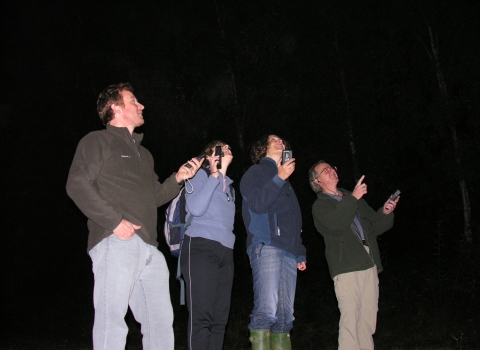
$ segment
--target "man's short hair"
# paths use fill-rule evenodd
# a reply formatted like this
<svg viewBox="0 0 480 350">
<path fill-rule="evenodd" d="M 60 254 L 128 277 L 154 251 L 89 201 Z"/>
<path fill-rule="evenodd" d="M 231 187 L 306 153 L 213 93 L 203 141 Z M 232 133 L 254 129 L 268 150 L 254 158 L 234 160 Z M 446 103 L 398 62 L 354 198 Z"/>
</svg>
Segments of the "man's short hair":
<svg viewBox="0 0 480 350">
<path fill-rule="evenodd" d="M 128 83 L 120 83 L 118 84 L 110 85 L 100 93 L 97 102 L 97 111 L 101 120 L 104 125 L 106 125 L 112 120 L 114 116 L 114 112 L 111 108 L 112 103 L 113 104 L 124 107 L 122 91 L 126 90 L 127 91 L 134 92 L 133 87 Z"/>
<path fill-rule="evenodd" d="M 258 164 L 262 158 L 264 158 L 266 155 L 269 141 L 269 137 L 275 134 L 265 134 L 257 141 L 253 144 L 251 148 L 250 157 L 253 163 L 254 164 Z M 285 149 L 290 149 L 290 145 L 288 141 L 287 141 L 282 138 L 283 141 L 285 146 Z"/>
<path fill-rule="evenodd" d="M 312 189 L 315 193 L 318 193 L 323 191 L 321 185 L 315 183 L 315 179 L 318 178 L 319 174 L 316 172 L 315 168 L 320 164 L 327 163 L 323 160 L 319 160 L 321 161 L 317 161 L 309 170 L 308 173 L 309 179 L 309 183 Z"/>
</svg>

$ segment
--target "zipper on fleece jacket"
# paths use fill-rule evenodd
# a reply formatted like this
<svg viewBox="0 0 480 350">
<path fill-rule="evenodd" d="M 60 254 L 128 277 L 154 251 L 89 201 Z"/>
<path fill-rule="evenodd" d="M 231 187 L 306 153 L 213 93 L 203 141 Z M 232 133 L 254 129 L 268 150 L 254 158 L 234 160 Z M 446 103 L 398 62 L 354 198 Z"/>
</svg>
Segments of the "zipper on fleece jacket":
<svg viewBox="0 0 480 350">
<path fill-rule="evenodd" d="M 136 145 L 136 143 L 132 136 L 133 135 L 130 135 L 127 131 L 127 129 L 124 129 L 124 131 L 127 137 L 130 141 L 130 142 L 135 150 L 136 150 L 139 157 L 141 158 L 140 153 Z"/>
<path fill-rule="evenodd" d="M 368 248 L 369 246 L 369 250 L 367 253 L 371 260 L 374 265 L 376 266 L 375 262 L 373 258 L 373 254 L 370 248 L 369 242 L 367 238 L 368 238 L 368 235 L 364 229 L 364 234 L 365 240 L 367 244 Z M 356 235 L 359 240 L 361 245 L 363 246 L 363 242 L 362 241 L 358 235 Z M 359 219 L 363 219 L 365 219 L 359 215 L 359 212 L 358 215 Z M 363 221 L 359 220 L 360 224 L 361 226 Z M 362 227 L 363 229 L 363 226 Z"/>
<path fill-rule="evenodd" d="M 340 243 L 340 262 L 342 262 L 343 250 L 343 238 L 341 238 Z"/>
<path fill-rule="evenodd" d="M 369 252 L 367 252 L 368 255 L 371 260 L 376 267 L 376 265 L 371 254 L 373 254 L 370 249 L 369 243 L 367 239 L 367 235 L 365 235 L 365 241 L 366 241 L 369 248 Z M 357 238 L 359 242 L 362 246 L 362 247 L 366 247 L 363 244 L 363 243 L 359 236 L 352 232 L 352 234 L 354 234 Z M 343 246 L 343 239 L 342 241 L 342 248 Z"/>
<path fill-rule="evenodd" d="M 275 232 L 277 236 L 280 236 L 280 228 L 278 227 L 278 223 L 276 213 L 274 215 L 274 222 Z"/>
</svg>

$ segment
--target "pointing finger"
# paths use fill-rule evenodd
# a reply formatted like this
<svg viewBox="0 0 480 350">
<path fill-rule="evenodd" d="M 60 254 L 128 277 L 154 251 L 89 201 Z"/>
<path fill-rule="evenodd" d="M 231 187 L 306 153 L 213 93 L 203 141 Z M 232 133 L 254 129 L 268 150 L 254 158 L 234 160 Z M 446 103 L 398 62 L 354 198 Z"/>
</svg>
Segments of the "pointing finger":
<svg viewBox="0 0 480 350">
<path fill-rule="evenodd" d="M 363 179 L 364 181 L 365 175 L 362 175 L 362 176 L 357 183 L 356 187 L 357 185 L 358 187 L 361 183 L 362 184 Z"/>
</svg>

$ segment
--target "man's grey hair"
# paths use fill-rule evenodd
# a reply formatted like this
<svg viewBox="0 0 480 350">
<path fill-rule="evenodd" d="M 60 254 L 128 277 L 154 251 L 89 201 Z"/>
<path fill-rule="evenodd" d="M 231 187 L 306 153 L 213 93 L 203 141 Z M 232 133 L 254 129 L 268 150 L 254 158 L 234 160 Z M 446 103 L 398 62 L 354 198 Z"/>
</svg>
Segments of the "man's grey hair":
<svg viewBox="0 0 480 350">
<path fill-rule="evenodd" d="M 309 179 L 309 183 L 313 191 L 316 193 L 322 192 L 322 187 L 318 184 L 315 183 L 315 179 L 319 176 L 315 169 L 319 164 L 326 163 L 324 160 L 319 160 L 309 169 L 308 173 Z"/>
</svg>

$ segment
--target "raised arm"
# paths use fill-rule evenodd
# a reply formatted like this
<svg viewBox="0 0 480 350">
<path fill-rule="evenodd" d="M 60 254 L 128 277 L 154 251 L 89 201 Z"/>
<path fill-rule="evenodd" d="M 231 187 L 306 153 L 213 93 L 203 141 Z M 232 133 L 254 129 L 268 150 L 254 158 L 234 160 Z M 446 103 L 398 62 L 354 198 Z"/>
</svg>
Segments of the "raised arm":
<svg viewBox="0 0 480 350">
<path fill-rule="evenodd" d="M 190 213 L 194 216 L 200 216 L 204 215 L 208 208 L 212 199 L 214 192 L 216 188 L 221 182 L 223 178 L 220 174 L 219 179 L 212 176 L 208 176 L 206 171 L 201 170 L 191 179 L 191 183 L 193 187 L 192 193 L 186 193 L 186 205 L 189 213 Z"/>
<path fill-rule="evenodd" d="M 269 209 L 276 201 L 285 182 L 277 175 L 267 179 L 266 175 L 256 166 L 252 167 L 246 172 L 241 181 L 240 188 L 242 196 L 246 199 L 249 209 L 256 213 L 266 213 Z"/>
<path fill-rule="evenodd" d="M 181 166 L 178 170 L 178 172 L 174 173 L 161 184 L 158 180 L 158 176 L 153 172 L 152 176 L 153 176 L 154 185 L 156 196 L 156 203 L 158 207 L 172 200 L 179 192 L 184 180 L 192 178 L 198 170 L 203 162 L 203 160 L 199 162 L 196 158 L 192 158 L 191 160 Z M 153 157 L 152 159 L 152 165 L 153 163 Z"/>
</svg>

